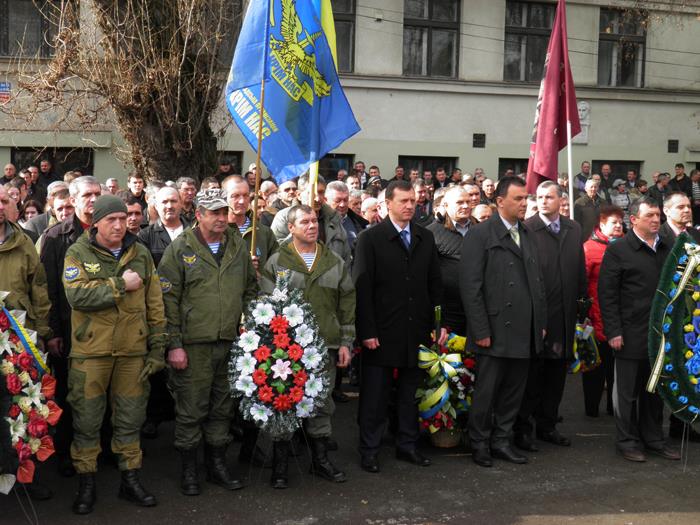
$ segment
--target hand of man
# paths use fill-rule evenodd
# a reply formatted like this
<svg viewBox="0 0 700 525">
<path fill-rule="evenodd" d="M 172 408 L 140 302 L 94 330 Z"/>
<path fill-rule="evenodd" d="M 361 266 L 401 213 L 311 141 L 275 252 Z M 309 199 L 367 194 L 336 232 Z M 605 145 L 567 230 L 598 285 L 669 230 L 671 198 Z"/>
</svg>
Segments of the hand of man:
<svg viewBox="0 0 700 525">
<path fill-rule="evenodd" d="M 137 273 L 130 269 L 127 269 L 122 276 L 125 282 L 125 287 L 126 291 L 133 291 L 138 290 L 142 286 L 143 282 L 141 278 Z"/>
<path fill-rule="evenodd" d="M 620 351 L 624 345 L 623 336 L 618 336 L 611 338 L 608 342 L 609 345 L 612 349 L 616 351 Z"/>
<path fill-rule="evenodd" d="M 370 350 L 374 350 L 380 346 L 378 338 L 369 338 L 371 339 L 367 339 L 363 340 L 363 346 Z"/>
<path fill-rule="evenodd" d="M 60 337 L 55 337 L 48 340 L 46 344 L 47 349 L 50 355 L 57 357 L 61 357 L 63 354 L 63 339 Z"/>
<path fill-rule="evenodd" d="M 176 348 L 169 350 L 167 358 L 168 364 L 174 369 L 178 370 L 182 370 L 186 369 L 188 365 L 188 361 L 187 354 L 183 348 Z"/>
<path fill-rule="evenodd" d="M 488 337 L 487 338 L 479 339 L 475 341 L 476 345 L 482 347 L 486 348 L 491 346 L 491 339 L 492 338 Z"/>
<path fill-rule="evenodd" d="M 351 356 L 350 349 L 346 346 L 341 346 L 338 350 L 338 354 L 337 367 L 341 368 L 345 368 L 349 365 L 351 360 Z"/>
<path fill-rule="evenodd" d="M 256 273 L 259 269 L 259 258 L 256 256 L 251 256 L 251 258 L 254 268 L 256 271 Z"/>
</svg>

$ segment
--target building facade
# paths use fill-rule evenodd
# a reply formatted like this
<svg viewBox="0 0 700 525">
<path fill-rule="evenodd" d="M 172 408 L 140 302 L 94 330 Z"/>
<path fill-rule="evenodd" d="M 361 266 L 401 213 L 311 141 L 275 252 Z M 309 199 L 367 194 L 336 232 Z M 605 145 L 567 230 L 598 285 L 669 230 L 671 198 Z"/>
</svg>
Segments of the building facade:
<svg viewBox="0 0 700 525">
<path fill-rule="evenodd" d="M 480 166 L 493 179 L 510 167 L 517 172 L 525 170 L 538 90 L 556 2 L 517 0 L 333 0 L 341 81 L 362 130 L 321 163 L 326 176 L 359 160 L 379 166 L 385 178 L 393 176 L 394 167 L 427 169 L 459 167 L 467 173 Z M 567 7 L 569 50 L 583 130 L 573 146 L 574 173 L 584 159 L 592 162 L 594 171 L 605 161 L 619 174 L 632 167 L 648 178 L 652 171 L 670 171 L 677 162 L 685 163 L 687 171 L 700 166 L 700 4 L 663 10 L 667 2 L 640 2 L 620 0 L 568 0 Z M 108 127 L 87 133 L 80 130 L 12 129 L 0 116 L 0 164 L 16 160 L 20 164 L 38 147 L 58 148 L 56 155 L 72 150 L 101 180 L 113 176 L 124 178 L 127 169 L 115 159 L 112 149 L 121 142 L 118 133 Z M 31 17 L 19 8 L 33 2 L 8 0 L 0 5 L 0 39 L 0 55 L 12 54 L 8 28 Z M 242 167 L 254 162 L 255 156 L 233 125 L 221 139 L 219 147 Z M 0 102 L 15 80 L 0 76 Z M 566 171 L 566 151 L 560 154 L 560 171 Z M 217 120 L 228 118 L 222 103 Z M 648 3 L 646 12 L 635 8 Z"/>
</svg>

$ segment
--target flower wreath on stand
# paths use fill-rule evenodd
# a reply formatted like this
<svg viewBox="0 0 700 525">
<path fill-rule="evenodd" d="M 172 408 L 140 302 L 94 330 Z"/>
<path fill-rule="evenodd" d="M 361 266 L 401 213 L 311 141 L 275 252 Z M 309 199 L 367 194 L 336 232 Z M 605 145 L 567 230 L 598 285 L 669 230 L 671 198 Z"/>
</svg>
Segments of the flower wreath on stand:
<svg viewBox="0 0 700 525">
<path fill-rule="evenodd" d="M 0 292 L 0 375 L 5 384 L 10 397 L 9 413 L 0 415 L 9 423 L 11 443 L 18 456 L 19 468 L 16 474 L 16 480 L 22 483 L 32 483 L 35 469 L 34 458 L 42 462 L 49 458 L 54 452 L 53 440 L 49 433 L 49 428 L 56 425 L 63 411 L 53 401 L 57 380 L 50 374 L 45 362 L 46 355 L 36 347 L 37 333 L 24 327 L 26 312 L 18 310 L 7 311 L 3 302 L 10 292 Z M 7 493 L 14 483 L 15 476 L 3 473 L 0 477 L 0 492 Z"/>
<path fill-rule="evenodd" d="M 285 438 L 299 428 L 302 419 L 313 417 L 328 395 L 330 383 L 326 367 L 329 358 L 324 340 L 319 336 L 317 322 L 310 306 L 304 300 L 302 290 L 289 289 L 289 272 L 279 272 L 275 288 L 270 295 L 262 295 L 252 301 L 246 309 L 244 331 L 233 345 L 229 367 L 229 379 L 233 398 L 240 398 L 239 405 L 243 418 L 254 423 L 273 438 Z"/>
</svg>

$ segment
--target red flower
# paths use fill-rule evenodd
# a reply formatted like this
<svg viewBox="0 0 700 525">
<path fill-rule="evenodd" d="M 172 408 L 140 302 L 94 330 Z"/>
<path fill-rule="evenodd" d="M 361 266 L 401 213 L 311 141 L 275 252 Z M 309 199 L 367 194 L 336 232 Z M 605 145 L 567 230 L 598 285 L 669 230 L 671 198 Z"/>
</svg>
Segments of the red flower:
<svg viewBox="0 0 700 525">
<path fill-rule="evenodd" d="M 20 340 L 18 336 L 14 333 L 12 333 L 9 337 L 9 341 L 16 345 L 17 344 L 21 341 Z"/>
<path fill-rule="evenodd" d="M 14 418 L 18 417 L 21 411 L 17 404 L 13 405 L 12 405 L 8 413 L 8 414 L 10 418 Z"/>
<path fill-rule="evenodd" d="M 38 460 L 43 462 L 44 461 L 54 454 L 55 450 L 53 440 L 50 436 L 46 435 L 41 438 L 41 444 L 36 454 Z"/>
<path fill-rule="evenodd" d="M 267 380 L 267 373 L 261 368 L 257 368 L 252 375 L 253 382 L 257 385 L 260 386 L 265 384 Z"/>
<path fill-rule="evenodd" d="M 279 395 L 274 399 L 273 406 L 277 411 L 283 412 L 288 411 L 292 406 L 292 402 L 289 395 Z"/>
<path fill-rule="evenodd" d="M 266 361 L 269 357 L 271 353 L 271 352 L 270 348 L 264 345 L 262 345 L 254 352 L 254 356 L 257 361 L 261 362 Z"/>
<path fill-rule="evenodd" d="M 262 402 L 267 403 L 271 402 L 273 399 L 273 389 L 269 386 L 266 385 L 259 388 L 258 393 L 258 397 Z"/>
<path fill-rule="evenodd" d="M 38 372 L 35 367 L 29 370 L 29 372 L 30 378 L 34 381 L 36 381 L 38 378 Z"/>
<path fill-rule="evenodd" d="M 476 365 L 476 361 L 472 358 L 468 358 L 463 361 L 464 365 L 467 369 L 472 370 L 474 369 Z"/>
<path fill-rule="evenodd" d="M 25 352 L 20 354 L 18 360 L 18 364 L 21 369 L 27 372 L 33 364 L 33 358 L 29 353 Z"/>
<path fill-rule="evenodd" d="M 290 391 L 289 396 L 293 403 L 298 403 L 302 398 L 304 394 L 304 390 L 300 387 L 299 386 L 295 386 L 290 389 Z"/>
<path fill-rule="evenodd" d="M 293 344 L 288 347 L 287 351 L 288 355 L 292 360 L 297 361 L 302 357 L 303 353 L 303 349 L 297 344 Z"/>
<path fill-rule="evenodd" d="M 31 417 L 29 422 L 27 426 L 27 429 L 31 437 L 40 438 L 48 433 L 48 424 L 46 420 L 39 416 Z"/>
<path fill-rule="evenodd" d="M 17 452 L 19 462 L 21 463 L 31 458 L 32 455 L 31 448 L 28 443 L 26 443 L 21 440 L 14 446 Z"/>
<path fill-rule="evenodd" d="M 297 386 L 301 387 L 305 385 L 308 379 L 308 376 L 305 370 L 300 370 L 293 376 L 294 378 L 294 384 Z"/>
<path fill-rule="evenodd" d="M 54 401 L 50 400 L 47 402 L 47 406 L 49 409 L 49 415 L 47 419 L 48 423 L 52 426 L 56 426 L 56 425 L 62 414 L 62 410 Z"/>
<path fill-rule="evenodd" d="M 442 421 L 439 419 L 437 418 L 436 417 L 432 423 L 433 426 L 438 429 L 441 428 L 442 424 Z"/>
<path fill-rule="evenodd" d="M 49 374 L 45 374 L 42 378 L 42 383 L 41 392 L 47 400 L 53 398 L 55 394 L 56 386 L 56 380 L 53 376 Z"/>
<path fill-rule="evenodd" d="M 8 318 L 4 312 L 0 311 L 0 330 L 5 331 L 9 329 L 10 327 L 10 323 Z"/>
<path fill-rule="evenodd" d="M 273 344 L 278 348 L 285 349 L 289 345 L 290 341 L 289 336 L 285 333 L 277 333 L 273 338 Z"/>
<path fill-rule="evenodd" d="M 21 381 L 18 376 L 18 375 L 13 373 L 8 375 L 6 379 L 7 388 L 10 394 L 15 395 L 19 394 L 21 390 L 22 386 Z"/>
<path fill-rule="evenodd" d="M 286 333 L 289 325 L 287 319 L 283 316 L 277 315 L 270 321 L 270 326 L 273 332 L 278 333 Z"/>
</svg>

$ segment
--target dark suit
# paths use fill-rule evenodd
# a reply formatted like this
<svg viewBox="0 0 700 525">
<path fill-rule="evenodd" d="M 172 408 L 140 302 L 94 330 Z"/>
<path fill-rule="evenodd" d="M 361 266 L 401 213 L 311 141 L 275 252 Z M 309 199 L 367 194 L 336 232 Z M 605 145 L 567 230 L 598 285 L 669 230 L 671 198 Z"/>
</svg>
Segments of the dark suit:
<svg viewBox="0 0 700 525">
<path fill-rule="evenodd" d="M 587 194 L 583 193 L 574 203 L 574 220 L 581 226 L 582 232 L 582 242 L 588 240 L 595 229 L 599 224 L 600 205 L 601 203 L 599 197 L 595 200 L 591 199 Z"/>
<path fill-rule="evenodd" d="M 598 286 L 599 301 L 605 336 L 609 343 L 614 337 L 622 336 L 624 344 L 620 350 L 615 352 L 615 380 L 613 390 L 613 402 L 617 432 L 617 448 L 622 449 L 638 448 L 643 444 L 648 447 L 658 449 L 664 445 L 662 426 L 663 403 L 658 394 L 646 392 L 645 386 L 650 373 L 647 344 L 650 310 L 662 268 L 671 248 L 668 240 L 660 237 L 655 251 L 637 237 L 631 229 L 625 236 L 608 247 L 602 260 Z"/>
<path fill-rule="evenodd" d="M 373 455 L 377 453 L 381 440 L 394 368 L 398 369 L 398 388 L 397 403 L 398 419 L 397 448 L 412 452 L 418 437 L 417 407 L 415 401 L 415 392 L 425 373 L 417 367 L 417 355 L 419 344 L 430 345 L 430 332 L 433 325 L 434 307 L 441 302 L 442 288 L 438 255 L 432 233 L 415 223 L 410 224 L 411 241 L 409 251 L 405 248 L 397 230 L 392 222 L 387 218 L 380 223 L 360 233 L 357 240 L 355 258 L 352 272 L 357 294 L 357 337 L 361 341 L 378 337 L 380 347 L 374 350 L 363 348 L 359 414 L 360 434 L 360 450 L 363 455 Z"/>
<path fill-rule="evenodd" d="M 470 439 L 474 448 L 486 448 L 490 439 L 492 446 L 500 448 L 508 444 L 513 424 L 521 404 L 527 378 L 529 359 L 533 353 L 539 354 L 543 349 L 542 332 L 546 325 L 546 313 L 545 292 L 537 259 L 536 246 L 533 234 L 523 223 L 519 223 L 520 248 L 515 243 L 498 213 L 488 220 L 471 228 L 465 237 L 462 248 L 460 274 L 460 289 L 467 320 L 467 335 L 469 348 L 477 353 L 477 379 L 469 421 Z M 485 348 L 476 345 L 474 341 L 491 337 L 491 345 Z"/>
<path fill-rule="evenodd" d="M 516 433 L 530 435 L 532 431 L 531 416 L 536 420 L 538 434 L 554 432 L 558 416 L 558 408 L 563 395 L 567 371 L 567 360 L 572 359 L 577 315 L 577 300 L 587 295 L 587 284 L 584 255 L 581 236 L 581 227 L 575 222 L 563 216 L 559 217 L 560 231 L 556 234 L 549 229 L 538 213 L 525 222 L 533 233 L 546 292 L 547 306 L 547 331 L 544 343 L 544 350 L 536 359 L 532 359 L 524 398 L 514 429 Z"/>
</svg>

